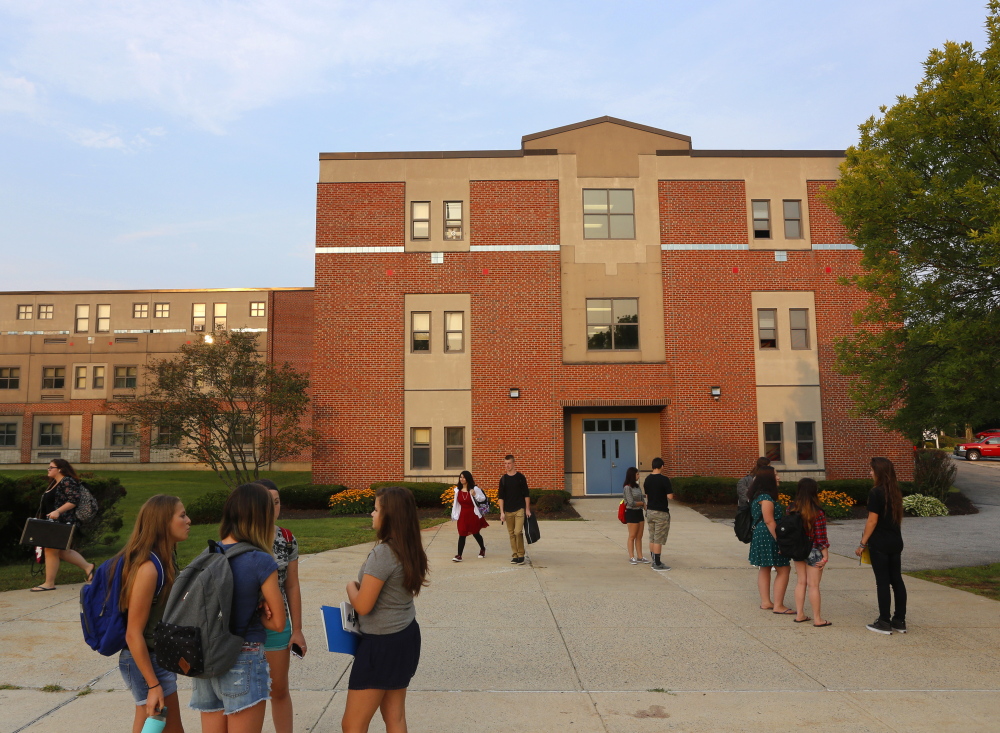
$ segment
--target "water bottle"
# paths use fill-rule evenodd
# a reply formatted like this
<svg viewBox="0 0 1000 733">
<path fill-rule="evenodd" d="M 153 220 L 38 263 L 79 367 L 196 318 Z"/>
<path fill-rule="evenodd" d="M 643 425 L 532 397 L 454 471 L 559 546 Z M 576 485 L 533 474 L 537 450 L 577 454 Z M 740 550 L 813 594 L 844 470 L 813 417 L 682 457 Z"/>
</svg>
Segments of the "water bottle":
<svg viewBox="0 0 1000 733">
<path fill-rule="evenodd" d="M 166 725 L 167 707 L 163 706 L 154 716 L 148 717 L 140 733 L 162 733 Z"/>
</svg>

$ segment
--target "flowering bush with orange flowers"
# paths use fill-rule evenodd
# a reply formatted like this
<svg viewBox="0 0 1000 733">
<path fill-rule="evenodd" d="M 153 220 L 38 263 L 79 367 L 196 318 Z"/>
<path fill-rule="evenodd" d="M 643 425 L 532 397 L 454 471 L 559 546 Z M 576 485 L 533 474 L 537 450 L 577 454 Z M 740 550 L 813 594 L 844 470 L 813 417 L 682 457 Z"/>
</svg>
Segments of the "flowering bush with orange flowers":
<svg viewBox="0 0 1000 733">
<path fill-rule="evenodd" d="M 821 506 L 829 519 L 842 519 L 848 517 L 850 513 L 850 509 L 854 506 L 854 499 L 848 494 L 841 492 L 826 490 L 818 493 L 817 498 Z M 786 509 L 792 504 L 793 500 L 789 495 L 783 493 L 778 496 L 778 503 L 782 504 Z"/>
<path fill-rule="evenodd" d="M 498 488 L 485 488 L 479 487 L 485 494 L 489 500 L 491 511 L 498 511 Z M 454 500 L 456 486 L 452 486 L 441 493 L 441 504 L 450 508 Z"/>
<path fill-rule="evenodd" d="M 337 515 L 366 514 L 374 511 L 375 491 L 371 489 L 347 489 L 331 496 L 329 502 L 330 514 Z"/>
</svg>

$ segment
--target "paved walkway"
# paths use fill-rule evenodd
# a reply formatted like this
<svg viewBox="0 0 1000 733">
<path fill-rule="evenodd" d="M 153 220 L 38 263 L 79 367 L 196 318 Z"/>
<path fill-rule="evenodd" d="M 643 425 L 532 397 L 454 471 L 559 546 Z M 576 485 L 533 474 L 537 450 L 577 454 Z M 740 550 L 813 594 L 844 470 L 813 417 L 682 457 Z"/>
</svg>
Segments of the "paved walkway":
<svg viewBox="0 0 1000 733">
<path fill-rule="evenodd" d="M 407 698 L 411 731 L 541 732 L 786 731 L 798 728 L 826 731 L 996 731 L 996 702 L 1000 681 L 1000 603 L 910 578 L 909 635 L 879 636 L 863 628 L 875 615 L 874 585 L 870 570 L 845 557 L 834 556 L 824 578 L 824 614 L 835 626 L 819 630 L 758 609 L 754 570 L 746 564 L 747 548 L 734 540 L 731 529 L 677 506 L 665 559 L 675 569 L 663 575 L 625 560 L 625 529 L 616 520 L 616 500 L 592 499 L 575 502 L 586 522 L 545 522 L 530 566 L 514 567 L 508 562 L 504 529 L 496 523 L 485 532 L 490 557 L 452 564 L 456 535 L 451 524 L 425 532 L 433 581 L 416 602 L 424 643 L 421 665 Z M 0 594 L 0 682 L 26 688 L 0 692 L 0 732 L 61 733 L 68 731 L 126 730 L 132 717 L 131 699 L 122 686 L 115 660 L 92 653 L 80 639 L 74 586 L 45 595 L 19 591 Z M 349 658 L 324 652 L 316 607 L 341 600 L 345 583 L 355 575 L 368 549 L 359 545 L 303 558 L 301 570 L 310 653 L 304 661 L 293 660 L 292 678 L 298 731 L 339 731 Z M 184 709 L 187 731 L 199 731 L 197 716 Z M 45 685 L 62 685 L 64 692 L 41 692 Z M 186 704 L 190 685 L 182 685 L 181 700 Z M 378 719 L 371 730 L 384 730 Z"/>
</svg>

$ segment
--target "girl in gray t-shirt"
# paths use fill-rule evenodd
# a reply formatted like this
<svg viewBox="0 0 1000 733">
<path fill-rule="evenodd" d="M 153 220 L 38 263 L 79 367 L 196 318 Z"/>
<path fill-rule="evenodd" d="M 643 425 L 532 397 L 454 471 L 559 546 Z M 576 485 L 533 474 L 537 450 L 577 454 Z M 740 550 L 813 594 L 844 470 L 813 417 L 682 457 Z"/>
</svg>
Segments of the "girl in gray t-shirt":
<svg viewBox="0 0 1000 733">
<path fill-rule="evenodd" d="M 362 636 L 357 649 L 349 680 L 349 689 L 342 724 L 345 730 L 366 730 L 376 710 L 380 709 L 388 727 L 390 721 L 405 720 L 405 702 L 406 690 L 419 662 L 421 640 L 413 600 L 426 583 L 428 563 L 421 539 L 415 501 L 410 490 L 399 487 L 385 487 L 378 490 L 372 515 L 377 541 L 360 570 L 357 580 L 347 584 L 348 598 L 358 615 Z"/>
</svg>

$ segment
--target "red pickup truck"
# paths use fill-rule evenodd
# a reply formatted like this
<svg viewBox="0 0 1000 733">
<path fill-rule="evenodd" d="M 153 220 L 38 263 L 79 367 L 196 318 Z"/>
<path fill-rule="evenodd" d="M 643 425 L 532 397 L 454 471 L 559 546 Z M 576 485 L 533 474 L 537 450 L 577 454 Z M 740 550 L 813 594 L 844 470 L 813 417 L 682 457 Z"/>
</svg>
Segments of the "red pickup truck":
<svg viewBox="0 0 1000 733">
<path fill-rule="evenodd" d="M 1000 435 L 988 435 L 975 442 L 960 444 L 955 447 L 954 451 L 954 455 L 970 461 L 977 461 L 983 458 L 1000 458 Z"/>
</svg>

